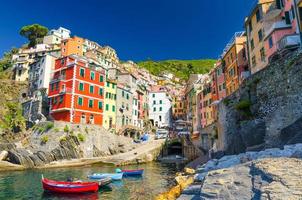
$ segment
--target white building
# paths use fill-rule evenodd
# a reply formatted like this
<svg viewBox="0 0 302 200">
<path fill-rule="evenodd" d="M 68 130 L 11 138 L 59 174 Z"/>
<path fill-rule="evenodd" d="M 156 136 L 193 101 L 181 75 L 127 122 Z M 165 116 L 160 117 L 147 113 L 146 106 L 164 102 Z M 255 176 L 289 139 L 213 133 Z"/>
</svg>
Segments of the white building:
<svg viewBox="0 0 302 200">
<path fill-rule="evenodd" d="M 61 42 L 62 40 L 70 38 L 71 31 L 62 27 L 59 27 L 57 30 L 55 29 L 50 30 L 47 35 L 43 38 L 43 43 L 46 44 L 50 45 L 55 44 L 61 44 Z"/>
<path fill-rule="evenodd" d="M 139 113 L 138 108 L 138 104 L 137 93 L 135 92 L 133 96 L 132 112 L 132 122 L 134 126 L 139 127 L 138 114 Z"/>
<path fill-rule="evenodd" d="M 165 88 L 160 86 L 152 86 L 151 90 L 149 94 L 149 119 L 154 122 L 153 123 L 155 126 L 160 127 L 169 127 L 171 126 L 172 108 L 172 101 L 167 92 Z"/>
<path fill-rule="evenodd" d="M 36 61 L 31 64 L 30 63 L 29 76 L 29 95 L 33 96 L 33 95 L 36 91 L 40 91 L 43 90 L 46 94 L 48 93 L 49 83 L 52 78 L 52 70 L 54 70 L 55 63 L 56 57 L 55 57 L 51 55 L 47 54 L 45 55 L 40 57 L 36 59 Z"/>
</svg>

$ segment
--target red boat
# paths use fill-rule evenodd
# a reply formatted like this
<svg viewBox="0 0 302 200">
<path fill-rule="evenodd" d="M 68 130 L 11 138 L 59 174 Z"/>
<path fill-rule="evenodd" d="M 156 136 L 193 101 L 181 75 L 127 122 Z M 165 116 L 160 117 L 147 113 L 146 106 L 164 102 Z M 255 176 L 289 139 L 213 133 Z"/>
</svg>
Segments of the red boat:
<svg viewBox="0 0 302 200">
<path fill-rule="evenodd" d="M 96 182 L 70 182 L 56 181 L 47 179 L 42 176 L 42 182 L 43 188 L 46 192 L 47 191 L 58 193 L 84 193 L 97 192 L 99 189 L 99 184 Z"/>
</svg>

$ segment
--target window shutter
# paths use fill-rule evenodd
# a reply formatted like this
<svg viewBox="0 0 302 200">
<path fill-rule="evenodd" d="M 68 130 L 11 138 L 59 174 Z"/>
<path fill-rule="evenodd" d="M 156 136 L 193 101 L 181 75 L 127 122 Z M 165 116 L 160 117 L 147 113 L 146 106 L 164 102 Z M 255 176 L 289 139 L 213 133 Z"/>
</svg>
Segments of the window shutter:
<svg viewBox="0 0 302 200">
<path fill-rule="evenodd" d="M 285 14 L 285 18 L 286 24 L 291 24 L 290 15 L 288 11 L 286 11 Z"/>
</svg>

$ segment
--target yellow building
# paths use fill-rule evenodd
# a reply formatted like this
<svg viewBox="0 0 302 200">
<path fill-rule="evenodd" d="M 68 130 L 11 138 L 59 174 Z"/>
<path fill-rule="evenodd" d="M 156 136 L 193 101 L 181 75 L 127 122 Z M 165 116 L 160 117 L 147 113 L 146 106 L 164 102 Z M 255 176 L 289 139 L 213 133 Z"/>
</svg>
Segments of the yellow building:
<svg viewBox="0 0 302 200">
<path fill-rule="evenodd" d="M 254 8 L 251 13 L 245 20 L 245 27 L 247 35 L 247 39 L 249 56 L 249 63 L 251 67 L 251 73 L 253 74 L 262 69 L 266 67 L 268 63 L 268 61 L 265 50 L 264 43 L 264 38 L 265 34 L 264 32 L 264 28 L 270 25 L 271 21 L 269 20 L 272 13 L 269 15 L 271 8 L 272 4 L 276 1 L 274 0 L 258 0 L 257 4 Z"/>
<path fill-rule="evenodd" d="M 113 133 L 115 131 L 116 119 L 116 114 L 117 110 L 116 105 L 117 89 L 117 85 L 116 81 L 108 79 L 106 81 L 104 95 L 105 95 L 104 100 L 103 123 L 103 127 L 108 130 L 112 130 Z"/>
</svg>

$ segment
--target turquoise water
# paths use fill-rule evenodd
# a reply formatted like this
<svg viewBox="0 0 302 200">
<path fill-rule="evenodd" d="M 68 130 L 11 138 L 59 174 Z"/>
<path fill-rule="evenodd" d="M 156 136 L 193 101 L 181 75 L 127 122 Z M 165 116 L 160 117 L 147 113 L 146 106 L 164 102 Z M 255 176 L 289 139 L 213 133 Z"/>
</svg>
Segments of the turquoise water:
<svg viewBox="0 0 302 200">
<path fill-rule="evenodd" d="M 36 170 L 32 170 L 17 172 L 0 172 L 0 199 L 24 200 L 27 199 L 54 199 L 59 200 L 68 199 L 66 200 L 85 199 L 90 200 L 94 199 L 117 200 L 131 199 L 136 200 L 146 200 L 153 199 L 157 194 L 166 190 L 171 184 L 175 176 L 176 171 L 176 167 L 171 165 L 166 165 L 158 163 L 150 163 L 137 166 L 131 166 L 123 167 L 129 169 L 143 168 L 146 169 L 142 178 L 126 178 L 121 181 L 112 183 L 110 186 L 103 189 L 101 188 L 99 192 L 95 194 L 75 195 L 56 195 L 43 192 L 41 181 L 41 173 L 46 178 L 57 180 L 65 180 L 69 177 L 76 177 L 87 181 L 86 175 L 97 172 L 114 172 L 115 167 L 111 166 L 94 166 L 75 168 L 54 169 Z"/>
</svg>

